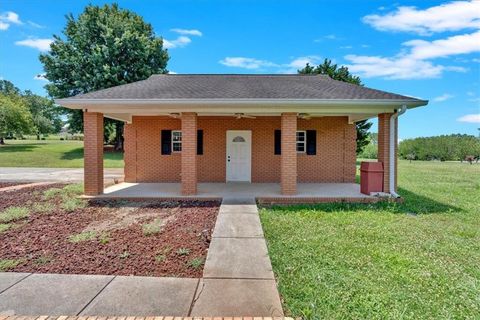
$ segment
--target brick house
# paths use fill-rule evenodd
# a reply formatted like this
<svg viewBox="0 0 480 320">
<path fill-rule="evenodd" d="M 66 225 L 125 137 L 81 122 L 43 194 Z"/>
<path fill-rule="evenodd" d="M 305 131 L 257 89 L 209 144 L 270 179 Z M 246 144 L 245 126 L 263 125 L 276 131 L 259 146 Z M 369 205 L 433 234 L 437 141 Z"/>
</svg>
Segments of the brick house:
<svg viewBox="0 0 480 320">
<path fill-rule="evenodd" d="M 98 195 L 103 193 L 103 117 L 125 121 L 124 140 L 125 182 L 142 183 L 180 183 L 183 196 L 197 194 L 197 184 L 204 182 L 217 183 L 236 182 L 280 184 L 281 195 L 294 195 L 297 191 L 297 183 L 354 183 L 356 171 L 356 121 L 378 117 L 378 158 L 384 165 L 383 192 L 396 194 L 396 155 L 397 135 L 397 116 L 408 109 L 426 105 L 426 101 L 333 80 L 322 75 L 154 75 L 145 80 L 57 100 L 64 107 L 84 110 L 85 142 L 85 195 Z"/>
</svg>

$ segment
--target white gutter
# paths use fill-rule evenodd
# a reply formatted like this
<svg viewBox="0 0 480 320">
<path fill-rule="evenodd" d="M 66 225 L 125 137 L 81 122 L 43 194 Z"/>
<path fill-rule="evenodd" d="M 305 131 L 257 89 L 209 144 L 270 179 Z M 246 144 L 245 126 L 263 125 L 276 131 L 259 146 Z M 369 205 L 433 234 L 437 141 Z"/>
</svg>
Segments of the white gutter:
<svg viewBox="0 0 480 320">
<path fill-rule="evenodd" d="M 395 147 L 397 143 L 395 135 L 396 129 L 396 119 L 401 115 L 405 113 L 407 109 L 407 105 L 403 105 L 400 109 L 390 117 L 390 136 L 389 140 L 390 144 L 389 157 L 389 174 L 390 172 L 389 186 L 390 194 L 395 198 L 401 198 L 395 191 L 395 176 L 396 178 L 395 165 L 396 160 L 395 157 Z"/>
<path fill-rule="evenodd" d="M 205 105 L 213 106 L 224 105 L 252 105 L 256 106 L 260 105 L 267 106 L 290 105 L 301 106 L 340 106 L 396 106 L 403 104 L 411 108 L 426 105 L 429 101 L 421 100 L 385 99 L 106 99 L 84 98 L 73 98 L 55 99 L 55 103 L 66 107 L 82 109 L 87 106 L 100 105 L 128 105 L 132 106 L 137 105 Z"/>
</svg>

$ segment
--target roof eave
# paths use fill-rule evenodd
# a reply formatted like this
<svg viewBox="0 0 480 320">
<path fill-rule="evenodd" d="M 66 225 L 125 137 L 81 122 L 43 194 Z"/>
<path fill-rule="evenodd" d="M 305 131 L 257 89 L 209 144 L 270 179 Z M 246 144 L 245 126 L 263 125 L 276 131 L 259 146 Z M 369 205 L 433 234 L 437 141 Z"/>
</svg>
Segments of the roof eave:
<svg viewBox="0 0 480 320">
<path fill-rule="evenodd" d="M 426 105 L 428 104 L 428 100 L 410 99 L 90 99 L 84 98 L 80 99 L 72 98 L 67 98 L 63 99 L 55 99 L 56 103 L 65 107 L 73 109 L 83 109 L 89 106 L 113 105 L 118 106 L 122 105 L 127 106 L 144 105 L 187 105 L 191 106 L 218 105 L 259 105 L 308 106 L 349 106 L 356 107 L 367 106 L 371 107 L 378 106 L 400 106 L 405 105 L 409 108 L 413 108 Z"/>
</svg>

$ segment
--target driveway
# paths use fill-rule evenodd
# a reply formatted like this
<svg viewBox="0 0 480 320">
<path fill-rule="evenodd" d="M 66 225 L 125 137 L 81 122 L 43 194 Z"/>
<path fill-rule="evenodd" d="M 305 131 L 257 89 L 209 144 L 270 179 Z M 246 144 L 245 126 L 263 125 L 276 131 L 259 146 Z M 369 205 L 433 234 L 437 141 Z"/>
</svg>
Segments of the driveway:
<svg viewBox="0 0 480 320">
<path fill-rule="evenodd" d="M 32 182 L 82 182 L 84 172 L 83 168 L 39 168 L 17 167 L 0 167 L 0 181 L 9 182 L 15 182 L 19 181 Z M 117 178 L 123 177 L 123 168 L 111 168 L 107 169 L 104 169 L 104 178 L 106 182 L 110 182 Z"/>
</svg>

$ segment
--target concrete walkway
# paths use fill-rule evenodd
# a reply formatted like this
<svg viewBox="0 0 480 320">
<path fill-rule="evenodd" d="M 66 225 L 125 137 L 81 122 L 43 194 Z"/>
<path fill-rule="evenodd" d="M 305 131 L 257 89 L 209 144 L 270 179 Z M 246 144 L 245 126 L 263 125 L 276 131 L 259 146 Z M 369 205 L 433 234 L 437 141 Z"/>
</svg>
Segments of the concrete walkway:
<svg viewBox="0 0 480 320">
<path fill-rule="evenodd" d="M 253 198 L 248 199 L 224 199 L 218 215 L 206 261 L 203 279 L 182 278 L 110 276 L 13 273 L 0 273 L 0 316 L 11 315 L 31 315 L 108 316 L 193 316 L 197 317 L 230 316 L 250 316 L 265 317 L 284 316 L 270 262 L 257 208 Z"/>
<path fill-rule="evenodd" d="M 283 313 L 260 221 L 257 207 L 254 198 L 239 199 L 224 198 L 217 218 L 204 269 L 204 276 L 199 285 L 192 310 L 192 315 L 209 316 L 224 315 L 283 316 Z"/>
<path fill-rule="evenodd" d="M 83 168 L 39 168 L 17 167 L 0 167 L 0 181 L 17 182 L 45 182 L 43 181 L 52 182 L 83 182 L 84 176 L 84 172 Z M 104 177 L 106 182 L 110 182 L 117 178 L 123 177 L 123 168 L 112 168 L 108 169 L 104 169 Z"/>
</svg>

